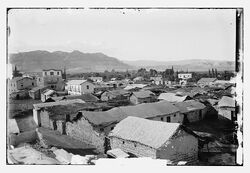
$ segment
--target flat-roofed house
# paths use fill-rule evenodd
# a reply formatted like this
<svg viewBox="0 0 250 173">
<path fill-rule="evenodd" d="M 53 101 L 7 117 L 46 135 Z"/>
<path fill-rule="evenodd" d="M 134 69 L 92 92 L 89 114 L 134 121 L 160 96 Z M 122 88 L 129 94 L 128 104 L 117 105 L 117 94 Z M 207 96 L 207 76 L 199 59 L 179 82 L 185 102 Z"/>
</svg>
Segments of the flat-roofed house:
<svg viewBox="0 0 250 173">
<path fill-rule="evenodd" d="M 237 119 L 235 110 L 236 106 L 236 103 L 235 99 L 227 96 L 223 96 L 218 103 L 218 114 L 232 121 L 235 121 Z"/>
<path fill-rule="evenodd" d="M 132 93 L 130 97 L 130 102 L 134 104 L 147 103 L 153 102 L 156 101 L 155 94 L 152 92 L 148 90 L 140 90 L 142 91 L 134 92 Z"/>
<path fill-rule="evenodd" d="M 110 133 L 109 136 L 111 149 L 118 148 L 127 153 L 134 155 L 138 157 L 150 157 L 154 159 L 162 159 L 169 160 L 173 162 L 183 161 L 191 163 L 196 162 L 198 158 L 198 138 L 192 131 L 188 130 L 184 127 L 178 123 L 169 123 L 149 120 L 141 118 L 135 117 L 127 117 L 127 118 L 118 123 L 115 127 Z"/>
<path fill-rule="evenodd" d="M 79 95 L 87 93 L 93 93 L 95 87 L 93 83 L 86 80 L 71 80 L 67 82 L 66 85 L 65 89 L 67 90 L 69 95 Z"/>
</svg>

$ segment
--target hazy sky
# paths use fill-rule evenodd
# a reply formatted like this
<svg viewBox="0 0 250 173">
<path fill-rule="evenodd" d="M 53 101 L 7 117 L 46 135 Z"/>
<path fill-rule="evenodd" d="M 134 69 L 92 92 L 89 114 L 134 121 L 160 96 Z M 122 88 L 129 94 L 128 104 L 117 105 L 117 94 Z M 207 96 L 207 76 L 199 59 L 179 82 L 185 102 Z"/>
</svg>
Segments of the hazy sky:
<svg viewBox="0 0 250 173">
<path fill-rule="evenodd" d="M 151 60 L 166 61 L 171 60 L 194 59 L 234 60 L 235 52 L 235 10 L 225 9 L 207 9 L 203 10 L 193 9 L 166 9 L 136 10 L 132 9 L 128 10 L 98 10 L 82 9 L 78 10 L 74 9 L 56 9 L 52 10 L 36 9 L 21 9 L 17 10 L 11 10 L 8 17 L 9 25 L 11 28 L 11 33 L 9 39 L 9 53 L 37 50 L 59 51 L 68 51 L 77 50 L 88 53 L 101 52 L 107 55 L 123 60 Z"/>
</svg>

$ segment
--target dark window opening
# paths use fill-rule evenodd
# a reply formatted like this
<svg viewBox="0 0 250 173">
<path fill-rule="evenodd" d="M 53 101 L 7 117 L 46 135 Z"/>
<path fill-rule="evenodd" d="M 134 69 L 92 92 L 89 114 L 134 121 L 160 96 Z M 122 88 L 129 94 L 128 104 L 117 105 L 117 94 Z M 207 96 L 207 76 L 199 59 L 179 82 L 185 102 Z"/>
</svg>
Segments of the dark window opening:
<svg viewBox="0 0 250 173">
<path fill-rule="evenodd" d="M 23 84 L 21 84 L 21 87 L 23 87 Z"/>
<path fill-rule="evenodd" d="M 164 121 L 164 118 L 162 116 L 161 121 Z"/>
<path fill-rule="evenodd" d="M 125 141 L 123 141 L 122 144 L 125 144 Z"/>
<path fill-rule="evenodd" d="M 66 122 L 69 122 L 70 120 L 70 115 L 67 114 L 66 117 Z"/>
<path fill-rule="evenodd" d="M 167 117 L 167 122 L 170 122 L 171 121 L 170 117 Z"/>
<path fill-rule="evenodd" d="M 87 85 L 86 88 L 89 89 L 89 85 Z"/>
<path fill-rule="evenodd" d="M 134 147 L 137 147 L 136 143 L 135 145 L 134 143 Z"/>
<path fill-rule="evenodd" d="M 57 72 L 57 75 L 59 75 L 59 72 Z"/>
<path fill-rule="evenodd" d="M 113 128 L 115 127 L 111 127 L 111 130 L 115 129 Z"/>
<path fill-rule="evenodd" d="M 105 130 L 102 128 L 100 128 L 100 131 L 103 132 Z"/>
<path fill-rule="evenodd" d="M 50 75 L 54 75 L 54 72 L 50 72 Z"/>
<path fill-rule="evenodd" d="M 53 121 L 53 126 L 54 130 L 57 130 L 57 125 L 56 121 Z"/>
<path fill-rule="evenodd" d="M 34 83 L 32 81 L 32 86 L 34 86 Z"/>
</svg>

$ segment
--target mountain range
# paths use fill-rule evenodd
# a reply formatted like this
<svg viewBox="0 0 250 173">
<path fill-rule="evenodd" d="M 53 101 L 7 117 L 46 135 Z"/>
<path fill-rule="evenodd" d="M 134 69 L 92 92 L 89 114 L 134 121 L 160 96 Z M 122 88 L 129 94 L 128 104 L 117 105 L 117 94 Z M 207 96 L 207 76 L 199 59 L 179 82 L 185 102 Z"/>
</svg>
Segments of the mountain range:
<svg viewBox="0 0 250 173">
<path fill-rule="evenodd" d="M 235 69 L 235 62 L 233 61 L 214 60 L 202 59 L 190 59 L 188 60 L 168 61 L 151 61 L 145 60 L 129 61 L 125 61 L 123 62 L 129 65 L 132 65 L 138 68 L 146 68 L 147 70 L 151 69 L 155 69 L 161 71 L 162 71 L 168 68 L 169 69 L 173 67 L 175 70 L 182 71 L 207 71 L 210 69 L 215 68 L 219 71 L 225 71 L 223 70 L 232 71 Z"/>
<path fill-rule="evenodd" d="M 66 67 L 68 73 L 94 72 L 102 72 L 106 70 L 110 71 L 113 69 L 117 71 L 135 70 L 141 68 L 151 69 L 151 68 L 162 71 L 173 66 L 175 70 L 202 71 L 208 71 L 208 69 L 217 68 L 218 71 L 227 70 L 234 70 L 235 66 L 235 62 L 231 61 L 206 60 L 196 59 L 189 60 L 171 61 L 146 61 L 142 60 L 136 61 L 126 61 L 122 62 L 116 58 L 108 56 L 102 53 L 84 53 L 76 50 L 71 52 L 67 52 L 59 51 L 52 52 L 37 50 L 38 51 L 22 52 L 18 53 L 10 54 L 10 62 L 13 66 L 17 66 L 18 70 L 26 72 L 38 72 L 44 69 L 62 69 Z"/>
</svg>

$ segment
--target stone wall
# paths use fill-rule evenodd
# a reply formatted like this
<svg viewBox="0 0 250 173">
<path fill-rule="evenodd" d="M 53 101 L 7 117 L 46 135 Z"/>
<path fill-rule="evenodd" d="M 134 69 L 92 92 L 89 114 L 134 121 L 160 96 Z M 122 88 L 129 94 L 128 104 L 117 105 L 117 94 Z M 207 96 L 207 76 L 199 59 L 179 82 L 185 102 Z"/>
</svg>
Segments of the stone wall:
<svg viewBox="0 0 250 173">
<path fill-rule="evenodd" d="M 104 133 L 98 133 L 93 127 L 86 119 L 82 118 L 76 122 L 70 123 L 72 122 L 67 122 L 66 125 L 66 134 L 72 137 L 73 138 L 81 141 L 92 145 L 96 147 L 100 152 L 104 152 L 104 137 L 105 139 Z"/>
<path fill-rule="evenodd" d="M 194 162 L 198 160 L 198 139 L 192 135 L 188 133 L 183 130 L 179 130 L 170 140 L 166 142 L 164 146 L 157 150 L 157 158 L 170 160 L 170 161 L 174 162 L 181 161 Z"/>
<path fill-rule="evenodd" d="M 113 137 L 109 137 L 110 139 L 110 144 L 112 149 L 120 148 L 121 149 L 125 152 L 131 153 L 137 156 L 138 157 L 147 157 L 156 158 L 156 149 L 154 149 L 150 147 L 139 143 L 121 139 L 122 138 Z"/>
<path fill-rule="evenodd" d="M 47 111 L 41 110 L 40 113 L 41 122 L 41 126 L 47 128 L 51 129 L 51 123 L 49 117 L 49 113 Z"/>
</svg>

